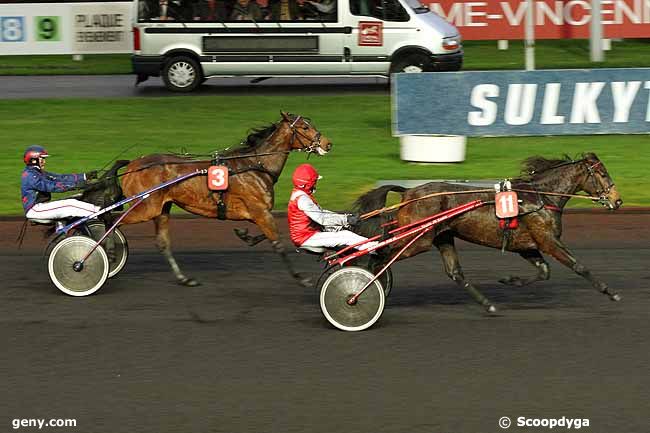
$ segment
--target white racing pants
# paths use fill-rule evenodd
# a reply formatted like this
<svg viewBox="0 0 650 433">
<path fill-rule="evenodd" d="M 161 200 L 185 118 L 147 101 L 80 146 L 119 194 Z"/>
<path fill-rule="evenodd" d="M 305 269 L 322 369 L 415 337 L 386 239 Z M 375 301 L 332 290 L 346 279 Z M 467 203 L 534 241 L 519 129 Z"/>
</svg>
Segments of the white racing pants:
<svg viewBox="0 0 650 433">
<path fill-rule="evenodd" d="M 85 217 L 100 210 L 100 208 L 89 203 L 74 199 L 63 199 L 63 200 L 44 202 L 35 204 L 26 214 L 27 219 L 58 220 L 72 217 Z"/>
<path fill-rule="evenodd" d="M 319 232 L 314 234 L 304 242 L 301 246 L 312 247 L 321 247 L 332 248 L 352 245 L 367 239 L 348 230 L 341 230 L 339 231 Z M 358 246 L 357 249 L 364 250 L 375 246 L 378 242 L 372 241 Z"/>
</svg>

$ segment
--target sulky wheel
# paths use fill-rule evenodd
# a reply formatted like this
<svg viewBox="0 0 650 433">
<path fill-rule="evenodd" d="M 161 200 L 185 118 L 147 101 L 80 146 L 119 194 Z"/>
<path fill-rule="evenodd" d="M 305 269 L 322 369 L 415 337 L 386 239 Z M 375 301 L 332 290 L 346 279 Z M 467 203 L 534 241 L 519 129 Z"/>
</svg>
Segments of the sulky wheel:
<svg viewBox="0 0 650 433">
<path fill-rule="evenodd" d="M 359 331 L 369 328 L 379 319 L 384 310 L 385 300 L 384 291 L 379 281 L 374 281 L 359 297 L 356 302 L 351 305 L 348 300 L 362 289 L 375 276 L 366 269 L 359 267 L 350 266 L 339 269 L 334 272 L 323 282 L 320 292 L 320 304 L 322 312 L 328 321 L 337 328 L 346 331 Z"/>
<path fill-rule="evenodd" d="M 393 276 L 392 271 L 390 266 L 378 279 L 382 286 L 384 290 L 385 297 L 387 298 L 392 290 L 393 282 Z M 367 268 L 375 275 L 384 267 L 385 263 L 373 256 L 370 256 L 367 266 Z"/>
<path fill-rule="evenodd" d="M 87 296 L 92 294 L 102 287 L 108 276 L 109 266 L 107 255 L 102 247 L 98 246 L 82 265 L 80 262 L 97 243 L 93 239 L 83 236 L 76 235 L 61 240 L 52 250 L 48 259 L 48 269 L 51 280 L 62 292 L 72 296 Z"/>
<path fill-rule="evenodd" d="M 392 289 L 393 283 L 393 277 L 391 268 L 389 267 L 378 279 L 381 284 L 383 288 L 385 297 L 387 298 L 390 294 Z"/>
<path fill-rule="evenodd" d="M 129 252 L 126 238 L 119 228 L 115 228 L 111 234 L 101 244 L 107 254 L 109 261 L 109 271 L 108 278 L 111 278 L 119 273 L 126 264 Z M 97 241 L 105 234 L 105 228 L 104 224 L 98 221 L 93 221 L 86 224 L 90 233 L 92 238 Z"/>
</svg>

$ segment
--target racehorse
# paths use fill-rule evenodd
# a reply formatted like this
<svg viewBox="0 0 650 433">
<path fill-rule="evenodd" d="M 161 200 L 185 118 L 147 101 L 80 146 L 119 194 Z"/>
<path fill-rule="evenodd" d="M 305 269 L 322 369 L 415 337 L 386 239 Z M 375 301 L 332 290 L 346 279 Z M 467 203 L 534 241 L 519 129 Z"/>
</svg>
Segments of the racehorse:
<svg viewBox="0 0 650 433">
<path fill-rule="evenodd" d="M 196 280 L 185 275 L 181 270 L 172 254 L 169 230 L 170 211 L 173 203 L 191 213 L 207 217 L 254 222 L 264 234 L 252 240 L 243 230 L 237 234 L 251 245 L 265 238 L 271 240 L 274 250 L 280 255 L 294 278 L 306 285 L 308 281 L 295 272 L 280 241 L 277 227 L 271 212 L 274 202 L 274 187 L 292 150 L 323 155 L 330 151 L 332 145 L 329 139 L 320 133 L 306 118 L 282 112 L 281 120 L 267 127 L 254 130 L 240 147 L 220 153 L 215 158 L 219 163 L 228 167 L 229 175 L 229 187 L 222 194 L 209 191 L 205 175 L 194 177 L 152 194 L 122 220 L 121 224 L 130 224 L 154 220 L 157 246 L 169 263 L 178 283 L 189 286 L 199 285 Z M 122 175 L 121 187 L 125 196 L 131 196 L 185 174 L 201 169 L 207 169 L 215 160 L 194 160 L 188 157 L 174 155 L 152 154 L 131 161 Z"/>
<path fill-rule="evenodd" d="M 464 277 L 454 243 L 455 238 L 493 248 L 504 248 L 519 255 L 537 268 L 537 274 L 531 277 L 510 276 L 499 281 L 508 285 L 523 286 L 539 280 L 549 280 L 551 269 L 541 253 L 549 255 L 590 282 L 592 286 L 615 301 L 621 300 L 620 295 L 610 289 L 606 283 L 595 278 L 585 266 L 576 260 L 565 244 L 561 241 L 563 209 L 571 196 L 582 190 L 613 211 L 621 206 L 622 200 L 604 165 L 594 153 L 589 153 L 576 160 L 566 156 L 562 159 L 547 159 L 536 155 L 523 161 L 522 176 L 512 180 L 512 188 L 529 191 L 517 194 L 521 202 L 518 215 L 519 227 L 506 234 L 499 226 L 494 207 L 494 192 L 464 194 L 470 187 L 439 182 L 428 183 L 408 190 L 394 185 L 388 185 L 372 190 L 359 198 L 355 204 L 358 211 L 364 213 L 384 206 L 389 191 L 401 192 L 403 201 L 415 200 L 396 211 L 367 219 L 358 226 L 357 233 L 367 236 L 374 235 L 387 220 L 395 218 L 400 226 L 446 210 L 477 199 L 487 202 L 492 201 L 492 206 L 485 206 L 451 219 L 437 226 L 430 235 L 424 236 L 407 249 L 399 259 L 411 257 L 436 247 L 441 255 L 445 272 L 452 280 L 465 289 L 489 312 L 496 312 L 495 306 L 469 282 Z M 392 251 L 398 251 L 409 239 L 389 245 L 390 250 L 381 252 L 373 268 L 385 262 Z M 437 192 L 448 192 L 451 194 L 417 199 Z M 554 193 L 560 195 L 548 195 L 544 192 Z"/>
</svg>

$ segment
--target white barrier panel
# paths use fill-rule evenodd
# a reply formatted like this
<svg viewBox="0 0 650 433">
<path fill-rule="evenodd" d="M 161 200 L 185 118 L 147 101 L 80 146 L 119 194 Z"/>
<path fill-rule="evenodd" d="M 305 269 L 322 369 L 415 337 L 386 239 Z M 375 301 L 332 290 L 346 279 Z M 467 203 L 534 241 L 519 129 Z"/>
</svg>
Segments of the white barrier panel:
<svg viewBox="0 0 650 433">
<path fill-rule="evenodd" d="M 0 55 L 55 54 L 131 53 L 132 49 L 131 21 L 132 4 L 128 2 L 96 2 L 98 3 L 30 4 L 0 4 Z"/>
<path fill-rule="evenodd" d="M 422 135 L 405 135 L 400 137 L 400 156 L 402 160 L 413 162 L 461 162 L 465 160 L 466 144 L 466 136 Z"/>
</svg>

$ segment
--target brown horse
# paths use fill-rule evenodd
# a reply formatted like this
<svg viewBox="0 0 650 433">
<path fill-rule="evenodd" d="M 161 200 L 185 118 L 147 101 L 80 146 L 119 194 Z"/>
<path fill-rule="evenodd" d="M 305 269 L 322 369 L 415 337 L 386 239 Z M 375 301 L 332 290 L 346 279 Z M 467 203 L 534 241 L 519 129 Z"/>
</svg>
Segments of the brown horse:
<svg viewBox="0 0 650 433">
<path fill-rule="evenodd" d="M 198 176 L 173 185 L 166 189 L 155 192 L 124 218 L 122 224 L 130 224 L 154 220 L 158 248 L 168 261 L 179 283 L 190 286 L 198 285 L 197 281 L 183 274 L 171 253 L 169 227 L 170 210 L 173 203 L 189 212 L 206 217 L 253 222 L 260 228 L 264 236 L 271 241 L 275 251 L 280 254 L 293 277 L 305 283 L 300 275 L 295 272 L 279 239 L 278 230 L 271 212 L 274 202 L 274 187 L 283 169 L 291 151 L 299 151 L 323 155 L 331 149 L 332 143 L 303 117 L 282 112 L 282 118 L 276 123 L 254 132 L 247 137 L 244 146 L 218 154 L 217 159 L 229 169 L 229 188 L 223 194 L 213 193 L 209 190 L 205 176 Z M 212 164 L 211 160 L 196 161 L 186 157 L 155 154 L 142 157 L 129 163 L 122 178 L 123 193 L 128 197 L 198 169 L 206 169 Z"/>
<path fill-rule="evenodd" d="M 424 236 L 407 249 L 400 260 L 429 250 L 434 246 L 439 250 L 447 275 L 461 287 L 465 288 L 489 312 L 496 312 L 496 307 L 469 282 L 465 280 L 454 244 L 455 238 L 489 247 L 514 251 L 537 268 L 536 276 L 524 277 L 510 276 L 501 280 L 504 284 L 522 286 L 540 280 L 547 280 L 550 276 L 549 266 L 541 254 L 548 254 L 590 282 L 592 286 L 616 301 L 620 300 L 620 296 L 603 282 L 595 278 L 587 268 L 576 260 L 571 252 L 560 239 L 562 232 L 562 211 L 568 200 L 568 196 L 541 194 L 545 192 L 572 194 L 581 191 L 598 198 L 601 203 L 611 210 L 617 209 L 623 202 L 605 167 L 595 154 L 590 153 L 577 160 L 567 157 L 555 160 L 532 156 L 523 162 L 522 177 L 512 180 L 513 189 L 534 190 L 540 193 L 520 193 L 519 228 L 510 230 L 504 243 L 504 231 L 500 229 L 493 204 L 463 214 L 436 227 L 431 235 Z M 487 202 L 494 200 L 494 192 L 435 196 L 412 202 L 389 214 L 371 218 L 362 224 L 357 231 L 366 236 L 376 234 L 378 227 L 388 219 L 395 218 L 399 225 L 405 225 L 423 218 L 477 199 Z M 472 188 L 452 184 L 432 182 L 407 190 L 398 186 L 384 186 L 368 192 L 356 201 L 359 212 L 364 213 L 384 206 L 388 191 L 402 192 L 404 202 L 438 192 L 461 192 Z M 390 245 L 390 251 L 382 251 L 379 261 L 386 261 L 384 257 L 404 246 L 406 240 Z"/>
</svg>

